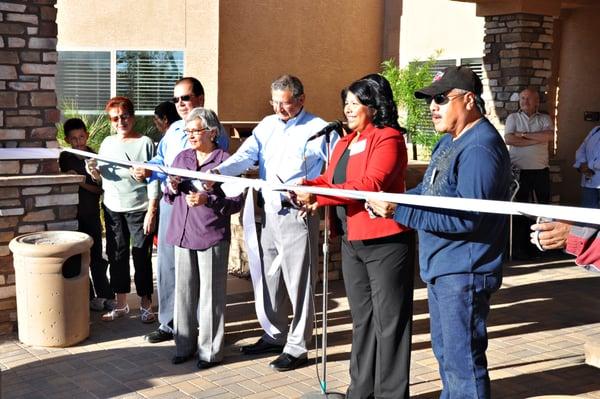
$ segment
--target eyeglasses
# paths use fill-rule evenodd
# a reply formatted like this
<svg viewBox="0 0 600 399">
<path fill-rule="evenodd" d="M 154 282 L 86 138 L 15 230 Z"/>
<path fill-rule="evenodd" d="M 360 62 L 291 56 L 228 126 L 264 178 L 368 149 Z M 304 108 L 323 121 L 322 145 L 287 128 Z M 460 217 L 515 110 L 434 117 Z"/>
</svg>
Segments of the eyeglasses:
<svg viewBox="0 0 600 399">
<path fill-rule="evenodd" d="M 444 105 L 454 99 L 460 97 L 464 96 L 466 93 L 458 94 L 453 96 L 449 96 L 445 93 L 441 93 L 443 94 L 437 94 L 426 99 L 427 104 L 430 105 L 432 101 L 436 103 L 438 105 Z"/>
<path fill-rule="evenodd" d="M 208 128 L 205 128 L 201 129 L 185 129 L 182 131 L 188 135 L 199 135 L 204 132 L 206 131 L 210 131 L 213 129 Z"/>
<path fill-rule="evenodd" d="M 270 100 L 269 103 L 272 106 L 276 108 L 284 107 L 282 108 L 288 108 L 294 105 L 297 102 L 294 100 L 289 102 L 285 102 Z"/>
<path fill-rule="evenodd" d="M 124 114 L 113 116 L 109 116 L 109 120 L 114 123 L 116 123 L 120 120 L 119 119 L 123 120 L 127 120 L 131 117 L 129 114 L 125 113 Z"/>
<path fill-rule="evenodd" d="M 186 102 L 190 101 L 193 95 L 195 94 L 187 94 L 189 95 L 185 95 L 178 97 L 174 97 L 170 100 L 175 104 L 179 103 L 180 100 Z"/>
</svg>

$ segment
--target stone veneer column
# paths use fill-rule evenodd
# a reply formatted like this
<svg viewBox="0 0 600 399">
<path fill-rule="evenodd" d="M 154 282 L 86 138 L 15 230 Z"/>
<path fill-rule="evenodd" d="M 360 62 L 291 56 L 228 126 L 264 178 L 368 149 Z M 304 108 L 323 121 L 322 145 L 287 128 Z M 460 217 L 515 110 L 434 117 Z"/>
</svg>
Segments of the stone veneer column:
<svg viewBox="0 0 600 399">
<path fill-rule="evenodd" d="M 542 110 L 546 101 L 545 94 L 548 90 L 548 84 L 551 76 L 553 31 L 553 18 L 548 16 L 519 13 L 514 14 L 485 16 L 485 53 L 484 60 L 485 76 L 488 80 L 489 92 L 486 88 L 485 97 L 490 119 L 496 127 L 503 129 L 504 121 L 509 114 L 518 110 L 519 92 L 529 86 L 538 90 L 540 94 L 540 101 Z"/>
<path fill-rule="evenodd" d="M 537 90 L 540 95 L 540 109 L 547 111 L 552 115 L 554 109 L 547 109 L 547 105 L 552 105 L 546 97 L 551 88 L 552 66 L 552 53 L 554 17 L 537 14 L 516 13 L 505 15 L 494 15 L 485 17 L 485 46 L 484 67 L 485 71 L 484 88 L 484 97 L 489 119 L 502 134 L 504 130 L 504 123 L 508 115 L 519 109 L 519 94 L 525 87 L 532 87 Z M 550 165 L 551 181 L 554 186 L 562 181 L 559 162 L 551 158 Z M 560 199 L 556 189 L 551 186 L 551 203 L 558 203 Z"/>
<path fill-rule="evenodd" d="M 77 230 L 78 183 L 83 180 L 83 176 L 59 175 L 56 154 L 47 154 L 57 147 L 55 123 L 59 121 L 60 114 L 56 107 L 55 80 L 57 57 L 56 47 L 57 35 L 55 0 L 6 1 L 0 0 L 0 336 L 14 331 L 16 324 L 15 276 L 12 256 L 8 248 L 9 241 L 19 234 L 48 230 Z M 32 155 L 27 153 L 30 147 L 46 153 L 43 155 Z"/>
<path fill-rule="evenodd" d="M 0 0 L 0 147 L 8 148 L 21 147 L 41 147 L 52 148 L 57 147 L 55 123 L 59 121 L 60 114 L 56 107 L 55 80 L 57 57 L 56 47 L 57 35 L 55 0 L 43 0 L 10 2 Z M 58 173 L 58 167 L 55 160 L 38 160 L 0 161 L 0 175 L 6 175 L 48 173 Z"/>
</svg>

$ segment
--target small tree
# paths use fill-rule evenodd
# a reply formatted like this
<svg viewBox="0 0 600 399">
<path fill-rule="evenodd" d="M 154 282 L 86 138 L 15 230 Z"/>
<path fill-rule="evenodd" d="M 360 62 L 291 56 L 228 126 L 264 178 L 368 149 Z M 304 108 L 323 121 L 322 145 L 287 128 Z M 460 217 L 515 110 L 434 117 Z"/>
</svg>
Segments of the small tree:
<svg viewBox="0 0 600 399">
<path fill-rule="evenodd" d="M 88 146 L 97 152 L 102 140 L 111 133 L 109 119 L 103 114 L 94 115 L 92 114 L 84 114 L 79 111 L 75 100 L 66 100 L 61 103 L 59 108 L 62 112 L 64 119 L 77 118 L 81 119 L 85 124 L 89 133 Z M 70 146 L 64 141 L 64 134 L 63 123 L 57 123 L 57 140 L 62 147 L 66 147 Z"/>
<path fill-rule="evenodd" d="M 382 62 L 382 74 L 390 83 L 401 117 L 401 123 L 407 130 L 410 140 L 413 144 L 413 149 L 417 143 L 423 146 L 430 151 L 440 138 L 438 134 L 433 134 L 429 131 L 422 129 L 421 125 L 423 121 L 429 114 L 428 108 L 424 105 L 423 101 L 414 97 L 414 92 L 430 84 L 433 77 L 433 68 L 442 50 L 438 50 L 425 61 L 415 60 L 403 68 L 398 67 L 392 59 Z M 416 155 L 416 150 L 412 152 Z"/>
</svg>

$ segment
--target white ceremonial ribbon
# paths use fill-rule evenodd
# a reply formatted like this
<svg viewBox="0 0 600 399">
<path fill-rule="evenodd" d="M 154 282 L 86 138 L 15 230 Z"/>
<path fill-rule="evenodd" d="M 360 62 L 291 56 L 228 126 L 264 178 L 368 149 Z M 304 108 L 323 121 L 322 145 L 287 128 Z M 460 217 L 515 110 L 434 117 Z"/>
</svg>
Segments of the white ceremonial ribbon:
<svg viewBox="0 0 600 399">
<path fill-rule="evenodd" d="M 274 337 L 282 333 L 269 320 L 265 312 L 264 302 L 263 275 L 261 271 L 262 267 L 262 261 L 260 256 L 260 252 L 256 225 L 254 203 L 254 191 L 251 187 L 248 191 L 245 202 L 243 218 L 242 222 L 250 272 L 255 298 L 255 308 L 257 317 L 260 324 L 263 329 L 269 336 Z"/>
<path fill-rule="evenodd" d="M 58 159 L 61 149 L 57 148 L 38 148 L 20 147 L 15 148 L 0 148 L 0 160 L 13 160 L 42 159 Z"/>
<path fill-rule="evenodd" d="M 130 167 L 140 167 L 168 174 L 196 179 L 241 185 L 259 190 L 288 191 L 299 191 L 329 196 L 350 198 L 360 200 L 375 199 L 404 205 L 457 210 L 469 212 L 481 212 L 497 214 L 532 216 L 590 224 L 600 225 L 600 209 L 583 208 L 570 206 L 538 204 L 492 200 L 436 196 L 418 195 L 336 189 L 311 186 L 297 186 L 268 182 L 263 180 L 233 177 L 170 167 L 164 167 L 146 163 L 129 161 L 99 156 L 93 153 L 70 149 L 63 149 L 83 156 Z"/>
</svg>

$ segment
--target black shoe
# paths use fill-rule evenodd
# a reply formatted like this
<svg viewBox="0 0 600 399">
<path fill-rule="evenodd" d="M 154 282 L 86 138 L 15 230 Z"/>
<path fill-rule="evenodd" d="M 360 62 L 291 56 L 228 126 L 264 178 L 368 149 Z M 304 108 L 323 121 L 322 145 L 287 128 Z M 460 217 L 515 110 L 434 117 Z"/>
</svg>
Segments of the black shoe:
<svg viewBox="0 0 600 399">
<path fill-rule="evenodd" d="M 174 339 L 173 338 L 173 334 L 169 332 L 164 331 L 160 329 L 158 329 L 144 336 L 144 338 L 147 342 L 152 343 L 158 343 L 170 340 Z"/>
<path fill-rule="evenodd" d="M 199 360 L 197 364 L 198 369 L 207 369 L 215 366 L 219 364 L 219 362 L 210 362 L 202 360 Z"/>
<path fill-rule="evenodd" d="M 275 360 L 270 363 L 270 367 L 275 369 L 278 371 L 286 371 L 293 370 L 297 368 L 306 364 L 307 362 L 307 357 L 298 358 L 286 353 L 282 353 L 282 354 L 278 356 Z"/>
<path fill-rule="evenodd" d="M 246 355 L 250 355 L 268 353 L 281 353 L 284 347 L 285 346 L 276 344 L 268 343 L 261 338 L 255 343 L 250 345 L 242 346 L 240 351 Z"/>
<path fill-rule="evenodd" d="M 174 356 L 171 361 L 174 365 L 180 364 L 186 362 L 190 360 L 194 357 L 193 353 L 192 355 L 182 356 Z"/>
</svg>

